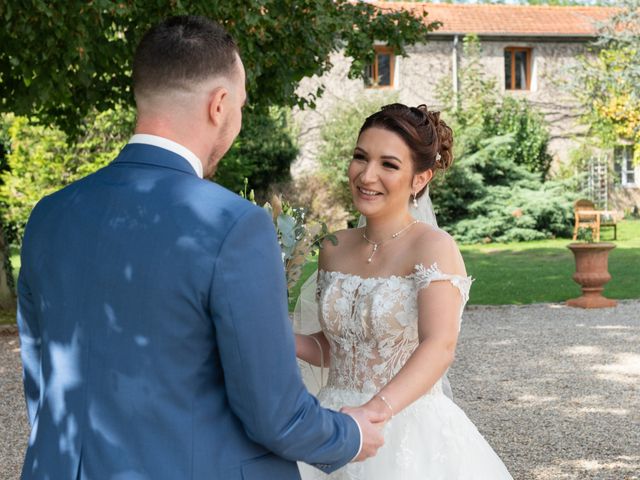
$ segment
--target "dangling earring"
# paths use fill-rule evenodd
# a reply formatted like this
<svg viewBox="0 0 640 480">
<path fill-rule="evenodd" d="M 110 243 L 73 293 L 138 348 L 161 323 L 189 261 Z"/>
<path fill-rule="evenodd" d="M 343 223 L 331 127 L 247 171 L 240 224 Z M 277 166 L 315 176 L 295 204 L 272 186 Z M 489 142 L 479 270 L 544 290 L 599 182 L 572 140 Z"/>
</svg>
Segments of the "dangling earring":
<svg viewBox="0 0 640 480">
<path fill-rule="evenodd" d="M 416 193 L 414 192 L 412 193 L 413 197 L 413 206 L 414 208 L 418 208 L 418 203 L 416 197 Z"/>
</svg>

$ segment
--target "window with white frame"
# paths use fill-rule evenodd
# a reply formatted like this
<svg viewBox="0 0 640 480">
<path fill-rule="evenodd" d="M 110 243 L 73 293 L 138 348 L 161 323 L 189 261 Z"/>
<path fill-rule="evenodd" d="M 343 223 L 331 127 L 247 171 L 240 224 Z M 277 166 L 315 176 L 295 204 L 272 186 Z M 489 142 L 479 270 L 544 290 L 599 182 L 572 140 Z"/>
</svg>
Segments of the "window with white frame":
<svg viewBox="0 0 640 480">
<path fill-rule="evenodd" d="M 636 181 L 635 168 L 633 164 L 634 149 L 634 145 L 619 145 L 614 148 L 614 170 L 616 174 L 616 183 L 625 186 L 633 187 L 637 185 Z"/>
</svg>

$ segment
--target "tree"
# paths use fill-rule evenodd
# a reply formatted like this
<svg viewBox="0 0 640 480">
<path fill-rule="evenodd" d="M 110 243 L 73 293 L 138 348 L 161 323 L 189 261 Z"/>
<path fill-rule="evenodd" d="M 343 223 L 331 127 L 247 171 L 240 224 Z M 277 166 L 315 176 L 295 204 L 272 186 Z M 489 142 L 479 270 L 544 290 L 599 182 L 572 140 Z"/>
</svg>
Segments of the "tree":
<svg viewBox="0 0 640 480">
<path fill-rule="evenodd" d="M 35 116 L 44 123 L 57 125 L 69 133 L 75 133 L 92 108 L 102 111 L 133 101 L 130 86 L 131 61 L 134 48 L 146 30 L 166 16 L 180 14 L 204 15 L 222 23 L 238 42 L 247 71 L 247 84 L 250 101 L 257 107 L 296 105 L 313 105 L 322 88 L 306 97 L 298 97 L 296 89 L 301 78 L 321 74 L 331 68 L 330 53 L 341 49 L 354 60 L 350 72 L 351 77 L 363 76 L 364 64 L 373 60 L 375 40 L 386 41 L 398 54 L 404 54 L 404 45 L 425 40 L 427 32 L 437 27 L 436 23 L 427 24 L 409 11 L 392 11 L 368 3 L 338 0 L 227 0 L 220 2 L 205 0 L 132 0 L 117 2 L 109 0 L 8 1 L 0 2 L 0 19 L 3 25 L 0 35 L 0 111 Z"/>
<path fill-rule="evenodd" d="M 243 114 L 243 121 L 242 130 L 231 148 L 225 155 L 223 160 L 219 165 L 214 178 L 216 182 L 235 192 L 239 192 L 245 188 L 245 179 L 248 182 L 246 188 L 254 191 L 256 196 L 261 202 L 265 201 L 270 185 L 290 180 L 290 166 L 299 153 L 291 129 L 290 112 L 286 109 L 273 107 L 267 111 L 254 111 L 250 109 Z"/>
<path fill-rule="evenodd" d="M 587 112 L 584 119 L 603 146 L 611 146 L 621 139 L 640 143 L 640 0 L 624 0 L 622 9 L 608 20 L 600 25 L 598 38 L 591 46 L 592 55 L 582 57 L 573 72 L 575 93 Z M 640 149 L 635 148 L 635 160 L 640 162 Z"/>
</svg>

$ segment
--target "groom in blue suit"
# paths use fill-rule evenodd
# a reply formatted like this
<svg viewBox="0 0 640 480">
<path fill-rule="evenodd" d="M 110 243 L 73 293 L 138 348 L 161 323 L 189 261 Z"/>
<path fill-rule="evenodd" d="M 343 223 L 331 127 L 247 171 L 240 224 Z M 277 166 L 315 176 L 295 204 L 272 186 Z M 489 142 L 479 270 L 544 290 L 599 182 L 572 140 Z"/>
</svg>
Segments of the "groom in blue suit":
<svg viewBox="0 0 640 480">
<path fill-rule="evenodd" d="M 373 455 L 383 442 L 378 428 L 358 409 L 348 415 L 323 409 L 303 386 L 295 360 L 294 341 L 287 316 L 286 289 L 280 253 L 271 220 L 264 211 L 214 183 L 201 179 L 210 175 L 239 132 L 242 107 L 246 99 L 244 69 L 234 41 L 219 25 L 201 17 L 172 17 L 148 31 L 137 49 L 133 72 L 138 118 L 135 135 L 112 164 L 40 201 L 29 219 L 23 242 L 18 315 L 28 412 L 32 428 L 22 474 L 23 479 L 201 480 L 284 480 L 300 478 L 295 461 L 305 461 L 326 472 Z"/>
</svg>

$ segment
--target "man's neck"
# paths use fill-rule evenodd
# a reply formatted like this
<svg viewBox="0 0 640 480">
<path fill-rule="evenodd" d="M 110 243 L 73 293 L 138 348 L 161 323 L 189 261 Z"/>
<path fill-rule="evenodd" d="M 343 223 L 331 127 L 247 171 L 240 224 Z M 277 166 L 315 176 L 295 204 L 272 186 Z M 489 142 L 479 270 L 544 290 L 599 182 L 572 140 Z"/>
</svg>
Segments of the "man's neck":
<svg viewBox="0 0 640 480">
<path fill-rule="evenodd" d="M 206 163 L 210 155 L 207 148 L 197 141 L 200 136 L 197 130 L 192 129 L 184 132 L 179 129 L 160 121 L 151 122 L 138 120 L 134 132 L 136 134 L 141 134 L 154 135 L 160 137 L 165 138 L 181 145 L 188 149 L 196 155 L 202 164 L 204 170 L 206 171 Z"/>
</svg>

